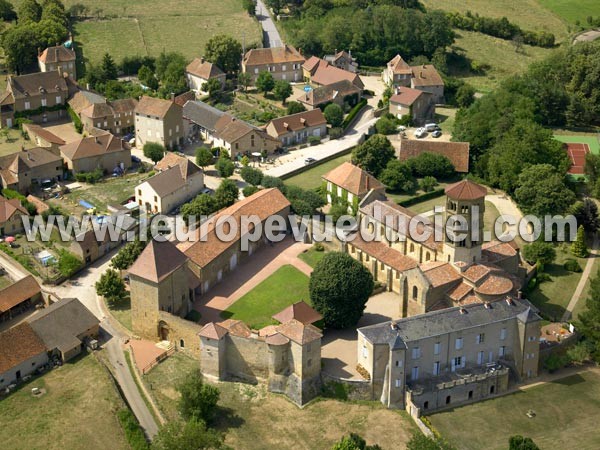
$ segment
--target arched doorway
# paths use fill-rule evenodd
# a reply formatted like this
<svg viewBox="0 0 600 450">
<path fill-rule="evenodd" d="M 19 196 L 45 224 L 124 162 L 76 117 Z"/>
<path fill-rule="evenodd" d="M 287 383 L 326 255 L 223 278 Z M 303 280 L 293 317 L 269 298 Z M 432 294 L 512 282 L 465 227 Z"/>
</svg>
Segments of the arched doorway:
<svg viewBox="0 0 600 450">
<path fill-rule="evenodd" d="M 168 341 L 169 339 L 169 333 L 170 329 L 166 322 L 162 321 L 160 321 L 158 325 L 158 335 L 160 340 L 164 341 Z"/>
</svg>

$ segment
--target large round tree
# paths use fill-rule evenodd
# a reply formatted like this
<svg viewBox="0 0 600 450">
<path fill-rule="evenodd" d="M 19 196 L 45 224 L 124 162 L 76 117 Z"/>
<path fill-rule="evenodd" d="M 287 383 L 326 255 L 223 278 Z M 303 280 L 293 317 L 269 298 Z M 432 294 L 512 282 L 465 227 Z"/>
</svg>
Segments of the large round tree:
<svg viewBox="0 0 600 450">
<path fill-rule="evenodd" d="M 314 308 L 323 315 L 326 326 L 334 328 L 346 328 L 356 325 L 363 313 L 367 301 L 373 290 L 373 278 L 369 271 L 361 264 L 345 253 L 334 252 L 326 254 L 316 266 L 310 277 L 309 289 L 311 301 Z"/>
</svg>

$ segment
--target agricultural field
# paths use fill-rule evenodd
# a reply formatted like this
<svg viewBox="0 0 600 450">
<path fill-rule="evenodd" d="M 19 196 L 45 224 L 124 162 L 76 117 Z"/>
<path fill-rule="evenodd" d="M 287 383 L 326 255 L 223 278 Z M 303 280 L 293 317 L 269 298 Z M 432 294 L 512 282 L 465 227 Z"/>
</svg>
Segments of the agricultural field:
<svg viewBox="0 0 600 450">
<path fill-rule="evenodd" d="M 597 417 L 600 412 L 600 375 L 597 369 L 591 369 L 581 373 L 494 399 L 462 407 L 453 408 L 448 411 L 429 416 L 429 420 L 442 436 L 461 450 L 490 449 L 507 449 L 509 437 L 517 434 L 529 437 L 542 449 L 560 448 L 579 449 L 596 449 L 600 447 L 600 435 L 597 431 Z M 530 418 L 525 414 L 531 409 L 535 411 L 535 417 Z"/>
<path fill-rule="evenodd" d="M 16 448 L 39 449 L 74 449 L 109 448 L 115 450 L 128 449 L 123 432 L 116 416 L 117 411 L 125 407 L 109 377 L 108 373 L 93 356 L 89 355 L 77 359 L 34 379 L 6 398 L 0 401 L 0 438 L 3 449 Z M 39 397 L 32 397 L 31 390 L 34 386 L 47 392 Z"/>
<path fill-rule="evenodd" d="M 537 3 L 539 3 L 547 9 L 555 13 L 556 15 L 573 24 L 580 23 L 585 26 L 587 17 L 592 16 L 596 17 L 600 16 L 600 8 L 597 0 L 537 0 Z"/>
<path fill-rule="evenodd" d="M 126 56 L 147 55 L 156 56 L 164 50 L 180 52 L 190 59 L 202 55 L 205 44 L 211 36 L 221 33 L 229 34 L 241 42 L 245 40 L 247 46 L 260 43 L 262 36 L 259 24 L 244 11 L 240 0 L 207 0 L 200 2 L 190 2 L 186 0 L 170 0 L 166 2 L 158 0 L 107 0 L 100 2 L 93 0 L 62 0 L 67 8 L 75 4 L 83 4 L 89 8 L 87 15 L 89 19 L 74 23 L 74 31 L 76 44 L 81 47 L 85 60 L 97 64 L 107 50 L 118 63 Z M 17 6 L 21 0 L 13 0 Z"/>
</svg>

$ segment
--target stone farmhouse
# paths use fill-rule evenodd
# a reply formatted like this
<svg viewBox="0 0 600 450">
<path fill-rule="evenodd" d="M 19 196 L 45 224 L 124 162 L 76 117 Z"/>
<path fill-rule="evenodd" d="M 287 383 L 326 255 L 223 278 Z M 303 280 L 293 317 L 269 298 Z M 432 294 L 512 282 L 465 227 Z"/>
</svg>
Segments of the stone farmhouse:
<svg viewBox="0 0 600 450">
<path fill-rule="evenodd" d="M 308 111 L 318 108 L 322 110 L 329 104 L 333 103 L 337 104 L 344 109 L 356 105 L 359 101 L 362 95 L 362 89 L 358 87 L 349 80 L 342 80 L 325 86 L 321 86 L 311 90 L 300 95 L 296 100 L 304 105 Z"/>
<path fill-rule="evenodd" d="M 444 83 L 442 78 L 433 65 L 410 66 L 404 61 L 400 55 L 396 55 L 393 59 L 388 62 L 386 67 L 382 73 L 382 77 L 385 84 L 395 89 L 402 87 L 409 87 L 413 89 L 421 90 L 432 94 L 434 103 L 443 103 L 444 93 Z"/>
<path fill-rule="evenodd" d="M 7 188 L 15 190 L 25 194 L 34 185 L 40 185 L 43 180 L 60 180 L 63 175 L 63 161 L 61 157 L 56 155 L 46 148 L 35 148 L 24 150 L 0 157 L 0 178 L 3 188 Z"/>
<path fill-rule="evenodd" d="M 16 326 L 0 333 L 0 389 L 3 389 L 21 380 L 25 377 L 32 374 L 40 367 L 44 366 L 48 361 L 48 357 L 46 347 L 41 339 L 27 322 L 23 322 Z"/>
<path fill-rule="evenodd" d="M 285 80 L 291 82 L 297 82 L 302 81 L 303 77 L 302 70 L 302 65 L 306 60 L 296 49 L 288 45 L 282 47 L 251 49 L 245 54 L 242 60 L 242 72 L 249 73 L 252 77 L 252 83 L 255 83 L 259 73 L 265 71 L 270 73 L 275 80 Z"/>
<path fill-rule="evenodd" d="M 357 73 L 348 71 L 337 67 L 324 60 L 314 56 L 305 61 L 302 67 L 304 80 L 312 83 L 318 86 L 327 86 L 345 80 L 349 81 L 355 86 L 362 91 L 364 88 L 364 84 Z"/>
<path fill-rule="evenodd" d="M 307 141 L 309 136 L 321 138 L 327 136 L 327 120 L 320 109 L 314 109 L 314 110 L 302 112 L 274 119 L 269 122 L 265 129 L 268 135 L 280 141 L 283 146 L 287 146 L 299 144 Z"/>
<path fill-rule="evenodd" d="M 37 146 L 46 149 L 55 155 L 60 157 L 60 146 L 65 145 L 66 141 L 39 125 L 31 123 L 32 124 L 23 124 L 22 127 L 24 132 L 28 134 L 29 140 Z"/>
<path fill-rule="evenodd" d="M 222 87 L 225 85 L 226 75 L 218 66 L 202 58 L 195 58 L 186 68 L 185 72 L 188 83 L 188 86 L 197 96 L 209 94 L 202 89 L 203 84 L 212 79 L 217 79 L 220 83 Z"/>
<path fill-rule="evenodd" d="M 184 203 L 188 202 L 200 193 L 204 187 L 204 178 L 202 170 L 187 158 L 168 152 L 163 159 L 156 164 L 155 169 L 158 173 L 146 180 L 135 188 L 135 202 L 149 214 L 164 214 L 168 213 Z"/>
<path fill-rule="evenodd" d="M 280 141 L 266 133 L 265 130 L 255 127 L 229 114 L 225 114 L 215 123 L 215 132 L 213 138 L 213 147 L 221 147 L 227 149 L 232 159 L 240 156 L 263 152 L 272 153 L 281 146 Z"/>
<path fill-rule="evenodd" d="M 82 172 L 91 172 L 100 167 L 104 172 L 111 173 L 118 167 L 125 172 L 131 165 L 131 150 L 125 146 L 122 140 L 107 132 L 101 131 L 93 136 L 83 137 L 60 147 L 61 156 L 62 156 L 68 169 L 75 174 Z"/>
<path fill-rule="evenodd" d="M 352 56 L 351 51 L 343 51 L 337 52 L 337 49 L 333 55 L 325 55 L 323 59 L 335 67 L 354 73 L 358 72 L 358 64 L 355 58 Z"/>
<path fill-rule="evenodd" d="M 38 57 L 38 64 L 40 72 L 53 72 L 66 73 L 71 79 L 76 80 L 76 54 L 74 50 L 63 45 L 59 45 L 46 48 L 43 52 L 39 52 Z"/>
<path fill-rule="evenodd" d="M 0 196 L 0 235 L 3 236 L 22 232 L 24 228 L 23 227 L 22 216 L 28 216 L 29 214 L 27 210 L 21 205 L 21 201 L 17 198 L 10 199 Z"/>
<path fill-rule="evenodd" d="M 327 203 L 332 204 L 339 202 L 348 205 L 348 211 L 356 215 L 360 201 L 371 191 L 385 193 L 385 186 L 374 177 L 365 171 L 349 162 L 344 163 L 322 176 L 327 194 Z"/>
<path fill-rule="evenodd" d="M 465 173 L 469 173 L 469 158 L 470 146 L 468 142 L 460 142 L 438 141 L 410 139 L 403 139 L 400 143 L 400 147 L 397 153 L 398 158 L 402 161 L 418 156 L 424 153 L 432 153 L 439 154 L 448 158 L 454 166 L 456 172 Z"/>
<path fill-rule="evenodd" d="M 11 319 L 28 310 L 42 302 L 41 288 L 33 276 L 30 275 L 22 279 L 16 281 L 0 291 L 0 323 Z"/>
<path fill-rule="evenodd" d="M 68 100 L 78 89 L 74 81 L 56 71 L 50 72 L 41 72 L 17 76 L 9 76 L 7 80 L 7 87 L 5 92 L 0 98 L 0 126 L 10 128 L 15 125 L 15 120 L 20 117 L 25 117 L 36 123 L 43 123 L 61 118 L 66 116 L 66 104 Z"/>
<path fill-rule="evenodd" d="M 147 96 L 143 96 L 139 102 L 135 109 L 135 130 L 137 147 L 142 148 L 145 143 L 153 142 L 161 145 L 169 149 L 174 149 L 183 143 L 184 133 L 183 127 L 182 108 L 174 99 L 168 100 L 159 99 Z"/>
<path fill-rule="evenodd" d="M 220 118 L 224 116 L 225 112 L 219 110 L 201 101 L 188 101 L 183 108 L 183 117 L 185 136 L 192 140 L 199 140 L 212 142 L 216 133 L 216 126 Z"/>
<path fill-rule="evenodd" d="M 406 87 L 399 87 L 394 95 L 389 98 L 389 112 L 394 115 L 399 119 L 409 117 L 414 124 L 421 125 L 427 121 L 433 119 L 435 115 L 435 102 L 432 94 L 419 90 Z"/>
<path fill-rule="evenodd" d="M 511 374 L 517 381 L 538 376 L 539 342 L 541 319 L 533 306 L 528 302 L 506 297 L 503 301 L 471 304 L 365 327 L 358 329 L 358 363 L 369 375 L 373 399 L 379 399 L 388 407 L 405 409 L 415 416 L 490 398 L 507 392 Z"/>
<path fill-rule="evenodd" d="M 138 102 L 134 99 L 122 99 L 118 100 L 93 103 L 79 112 L 79 116 L 85 130 L 89 131 L 94 128 L 104 130 L 116 135 L 123 135 L 134 130 L 135 126 L 134 116 L 136 107 Z"/>
</svg>

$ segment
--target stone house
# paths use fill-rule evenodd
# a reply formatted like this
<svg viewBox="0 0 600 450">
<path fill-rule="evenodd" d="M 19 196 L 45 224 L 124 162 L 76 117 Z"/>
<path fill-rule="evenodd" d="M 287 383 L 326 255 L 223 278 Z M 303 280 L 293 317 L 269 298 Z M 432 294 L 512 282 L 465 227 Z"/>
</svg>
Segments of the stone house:
<svg viewBox="0 0 600 450">
<path fill-rule="evenodd" d="M 30 141 L 38 147 L 43 147 L 55 155 L 60 157 L 60 146 L 66 144 L 64 140 L 58 136 L 37 124 L 22 124 L 23 131 L 28 135 Z"/>
<path fill-rule="evenodd" d="M 68 169 L 75 174 L 82 172 L 91 172 L 100 167 L 106 173 L 111 173 L 117 168 L 125 172 L 131 165 L 131 150 L 125 146 L 121 139 L 116 137 L 108 132 L 101 132 L 94 136 L 83 137 L 60 147 L 61 155 L 63 157 Z"/>
<path fill-rule="evenodd" d="M 510 376 L 518 380 L 538 377 L 539 343 L 541 319 L 532 304 L 508 297 L 500 302 L 473 304 L 431 312 L 427 314 L 359 328 L 357 347 L 358 364 L 369 374 L 374 399 L 379 399 L 387 407 L 405 409 L 415 416 L 490 398 L 507 392 Z"/>
<path fill-rule="evenodd" d="M 78 355 L 83 351 L 88 341 L 98 337 L 100 323 L 97 317 L 90 311 L 76 298 L 61 299 L 31 316 L 27 321 L 34 331 L 42 340 L 50 356 L 59 358 L 62 363 L 66 362 Z"/>
<path fill-rule="evenodd" d="M 409 87 L 413 89 L 420 90 L 432 94 L 434 103 L 444 103 L 444 81 L 439 73 L 433 65 L 427 64 L 416 66 L 410 66 L 404 61 L 400 55 L 396 55 L 393 59 L 388 62 L 386 67 L 382 73 L 383 82 L 395 90 L 402 87 Z"/>
<path fill-rule="evenodd" d="M 0 333 L 0 389 L 3 389 L 12 384 L 20 381 L 25 377 L 34 373 L 38 368 L 43 366 L 48 363 L 48 355 L 43 341 L 34 331 L 28 323 L 24 322 L 16 326 L 8 329 Z"/>
<path fill-rule="evenodd" d="M 198 96 L 209 94 L 202 89 L 203 84 L 212 79 L 217 79 L 223 88 L 226 80 L 226 74 L 216 65 L 206 60 L 203 58 L 195 58 L 191 63 L 187 65 L 185 72 L 189 88 Z"/>
<path fill-rule="evenodd" d="M 341 81 L 345 80 L 350 82 L 360 90 L 364 90 L 364 85 L 359 75 L 355 72 L 351 72 L 337 67 L 322 59 L 313 56 L 305 61 L 302 67 L 304 80 L 318 86 L 328 86 Z"/>
<path fill-rule="evenodd" d="M 248 155 L 255 152 L 262 153 L 265 149 L 268 153 L 272 153 L 281 146 L 279 140 L 272 137 L 263 130 L 249 124 L 226 113 L 219 119 L 215 125 L 215 131 L 213 143 L 213 147 L 221 147 L 227 149 L 232 159 L 237 158 L 241 155 Z"/>
<path fill-rule="evenodd" d="M 50 149 L 38 147 L 24 150 L 0 157 L 0 179 L 2 183 L 2 187 L 16 190 L 24 194 L 34 185 L 38 186 L 45 180 L 58 180 L 62 179 L 63 173 L 63 161 L 61 157 L 53 153 Z"/>
<path fill-rule="evenodd" d="M 283 80 L 291 82 L 298 82 L 302 81 L 302 65 L 306 60 L 296 49 L 288 45 L 281 47 L 254 49 L 249 50 L 244 56 L 242 62 L 242 72 L 249 73 L 252 77 L 252 83 L 255 83 L 260 73 L 264 71 L 271 73 L 275 80 Z"/>
<path fill-rule="evenodd" d="M 289 146 L 306 142 L 309 136 L 313 136 L 321 138 L 327 136 L 327 121 L 319 108 L 314 110 L 302 112 L 296 114 L 285 116 L 271 120 L 266 127 L 266 131 L 268 135 L 279 140 L 283 146 Z"/>
<path fill-rule="evenodd" d="M 182 204 L 191 200 L 199 194 L 204 187 L 204 179 L 202 170 L 187 158 L 179 156 L 173 153 L 167 153 L 163 159 L 156 164 L 155 169 L 159 172 L 135 187 L 135 202 L 148 213 L 166 214 Z"/>
<path fill-rule="evenodd" d="M 31 274 L 26 277 L 16 281 L 0 291 L 0 323 L 11 319 L 28 310 L 43 301 L 40 286 Z"/>
<path fill-rule="evenodd" d="M 355 58 L 351 56 L 351 51 L 343 51 L 337 52 L 337 49 L 333 55 L 325 55 L 323 59 L 335 67 L 354 73 L 358 72 L 358 64 Z"/>
<path fill-rule="evenodd" d="M 435 115 L 435 104 L 432 94 L 419 90 L 405 87 L 397 88 L 396 93 L 389 98 L 389 112 L 399 119 L 402 119 L 408 116 L 415 125 L 423 125 L 427 120 L 433 119 Z"/>
<path fill-rule="evenodd" d="M 94 103 L 83 109 L 78 113 L 85 130 L 89 131 L 95 128 L 107 131 L 116 135 L 123 135 L 133 131 L 135 127 L 135 110 L 138 102 L 134 99 L 122 99 L 114 101 Z"/>
<path fill-rule="evenodd" d="M 412 72 L 411 68 L 403 59 L 398 53 L 394 58 L 387 63 L 386 67 L 382 73 L 383 82 L 394 89 L 400 87 L 409 87 L 412 76 Z"/>
<path fill-rule="evenodd" d="M 385 190 L 385 186 L 370 174 L 349 162 L 345 162 L 322 176 L 325 184 L 325 189 L 327 197 L 327 203 L 332 204 L 340 201 L 348 206 L 348 210 L 356 214 L 360 201 L 372 190 L 383 193 Z"/>
<path fill-rule="evenodd" d="M 15 118 L 25 117 L 36 123 L 43 123 L 61 118 L 66 116 L 66 106 L 68 99 L 79 89 L 74 82 L 57 71 L 41 72 L 17 76 L 9 76 L 7 80 L 7 87 L 5 92 L 0 98 L 0 126 L 10 128 L 15 126 Z"/>
<path fill-rule="evenodd" d="M 23 223 L 21 217 L 24 216 L 29 216 L 28 211 L 22 206 L 20 201 L 18 198 L 8 199 L 0 195 L 0 236 L 12 235 L 23 231 Z"/>
<path fill-rule="evenodd" d="M 344 80 L 325 86 L 318 87 L 300 95 L 296 100 L 304 105 L 308 111 L 318 108 L 322 110 L 329 104 L 333 103 L 337 104 L 344 109 L 356 105 L 359 101 L 362 95 L 362 90 L 348 80 Z"/>
<path fill-rule="evenodd" d="M 76 54 L 74 50 L 63 45 L 56 45 L 58 46 L 49 47 L 38 54 L 38 64 L 40 72 L 55 72 L 67 74 L 67 76 L 74 80 L 77 80 L 76 71 Z"/>
<path fill-rule="evenodd" d="M 175 98 L 167 100 L 143 96 L 139 102 L 135 109 L 135 125 L 136 143 L 137 147 L 142 148 L 145 143 L 153 142 L 158 143 L 166 148 L 171 149 L 177 148 L 183 144 L 184 132 L 183 126 L 182 107 L 175 102 Z"/>
<path fill-rule="evenodd" d="M 193 141 L 203 141 L 212 142 L 216 133 L 216 126 L 220 118 L 227 114 L 203 102 L 199 101 L 188 101 L 183 108 L 183 116 L 184 128 L 186 137 Z"/>
<path fill-rule="evenodd" d="M 290 213 L 290 203 L 277 188 L 270 188 L 261 190 L 223 210 L 203 223 L 197 230 L 197 238 L 190 241 L 178 243 L 178 247 L 190 260 L 189 267 L 200 281 L 200 292 L 204 293 L 221 281 L 228 273 L 233 272 L 239 263 L 250 256 L 261 246 L 269 243 L 265 234 L 257 242 L 250 242 L 247 251 L 241 248 L 242 237 L 247 238 L 242 232 L 241 219 L 245 216 L 254 216 L 264 226 L 265 221 L 271 216 L 279 216 L 286 221 Z M 236 234 L 227 241 L 222 240 L 218 237 L 220 233 L 225 233 L 224 228 L 227 222 L 232 220 L 237 223 Z"/>
<path fill-rule="evenodd" d="M 456 171 L 460 173 L 469 173 L 469 156 L 470 146 L 468 142 L 455 142 L 411 139 L 403 139 L 400 143 L 400 147 L 397 153 L 399 160 L 404 161 L 410 158 L 417 157 L 424 153 L 435 153 L 447 157 L 453 165 Z"/>
</svg>

